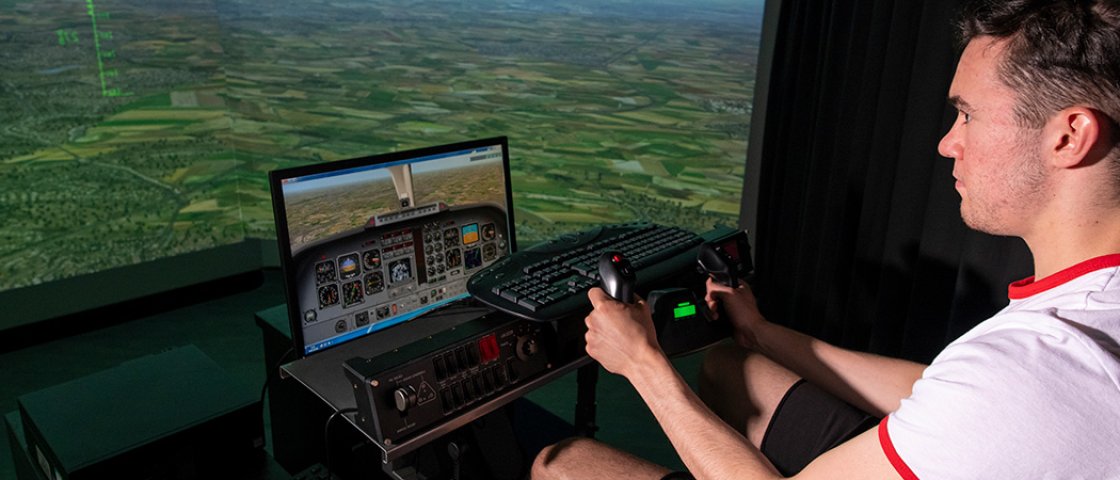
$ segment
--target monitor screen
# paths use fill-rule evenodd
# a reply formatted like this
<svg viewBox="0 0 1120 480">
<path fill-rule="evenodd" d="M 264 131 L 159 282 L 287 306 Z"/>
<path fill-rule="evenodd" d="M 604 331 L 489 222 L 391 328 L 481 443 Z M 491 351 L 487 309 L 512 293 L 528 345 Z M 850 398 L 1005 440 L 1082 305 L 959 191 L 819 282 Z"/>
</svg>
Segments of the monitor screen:
<svg viewBox="0 0 1120 480">
<path fill-rule="evenodd" d="M 502 137 L 272 171 L 270 178 L 282 267 L 285 278 L 293 342 L 301 357 L 410 321 L 434 309 L 468 297 L 466 285 L 470 275 L 515 250 L 507 138 Z"/>
</svg>

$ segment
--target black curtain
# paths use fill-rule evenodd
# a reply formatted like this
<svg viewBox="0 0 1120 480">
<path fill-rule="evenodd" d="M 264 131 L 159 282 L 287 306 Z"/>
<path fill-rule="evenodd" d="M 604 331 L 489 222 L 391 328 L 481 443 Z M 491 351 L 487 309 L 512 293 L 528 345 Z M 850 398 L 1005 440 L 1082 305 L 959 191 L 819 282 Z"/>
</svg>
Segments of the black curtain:
<svg viewBox="0 0 1120 480">
<path fill-rule="evenodd" d="M 1020 239 L 993 237 L 968 230 L 959 217 L 959 197 L 953 188 L 952 161 L 937 155 L 937 144 L 956 116 L 945 100 L 959 54 L 952 22 L 960 2 L 953 0 L 859 0 L 841 1 L 783 0 L 771 73 L 757 205 L 756 288 L 761 308 L 769 319 L 845 347 L 929 362 L 945 345 L 1007 304 L 1007 284 L 1032 273 L 1029 251 Z"/>
</svg>

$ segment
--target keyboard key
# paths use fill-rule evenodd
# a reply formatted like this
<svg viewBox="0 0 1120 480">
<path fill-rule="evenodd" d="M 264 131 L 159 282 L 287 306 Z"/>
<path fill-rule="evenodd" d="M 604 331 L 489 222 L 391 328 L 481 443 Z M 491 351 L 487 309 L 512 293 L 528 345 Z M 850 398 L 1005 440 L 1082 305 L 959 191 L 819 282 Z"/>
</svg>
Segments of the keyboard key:
<svg viewBox="0 0 1120 480">
<path fill-rule="evenodd" d="M 541 305 L 541 303 L 528 298 L 523 298 L 517 303 L 530 311 L 536 311 Z"/>
<path fill-rule="evenodd" d="M 573 269 L 580 273 L 582 275 L 586 276 L 598 270 L 598 265 L 593 266 L 588 263 L 581 263 L 579 264 L 573 265 Z"/>
</svg>

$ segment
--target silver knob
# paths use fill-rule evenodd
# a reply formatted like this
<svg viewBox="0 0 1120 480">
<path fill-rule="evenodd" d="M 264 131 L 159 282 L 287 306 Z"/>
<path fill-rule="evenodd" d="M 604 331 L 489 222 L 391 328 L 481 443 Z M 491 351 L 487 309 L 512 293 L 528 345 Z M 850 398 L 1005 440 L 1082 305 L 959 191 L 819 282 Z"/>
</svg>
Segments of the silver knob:
<svg viewBox="0 0 1120 480">
<path fill-rule="evenodd" d="M 404 386 L 396 389 L 393 394 L 395 406 L 400 413 L 406 413 L 409 408 L 416 405 L 417 399 L 416 392 L 414 388 L 410 386 Z"/>
</svg>

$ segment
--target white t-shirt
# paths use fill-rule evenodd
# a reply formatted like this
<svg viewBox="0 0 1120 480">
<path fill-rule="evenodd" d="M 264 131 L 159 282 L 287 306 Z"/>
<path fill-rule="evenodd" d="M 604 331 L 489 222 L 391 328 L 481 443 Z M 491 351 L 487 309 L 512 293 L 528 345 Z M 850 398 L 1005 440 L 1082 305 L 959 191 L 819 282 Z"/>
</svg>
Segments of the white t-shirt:
<svg viewBox="0 0 1120 480">
<path fill-rule="evenodd" d="M 879 424 L 879 439 L 886 454 L 903 479 L 1120 479 L 1120 254 L 1092 259 L 1036 282 L 1032 278 L 1010 285 L 1011 304 L 946 347 L 914 385 L 912 395 Z"/>
</svg>

